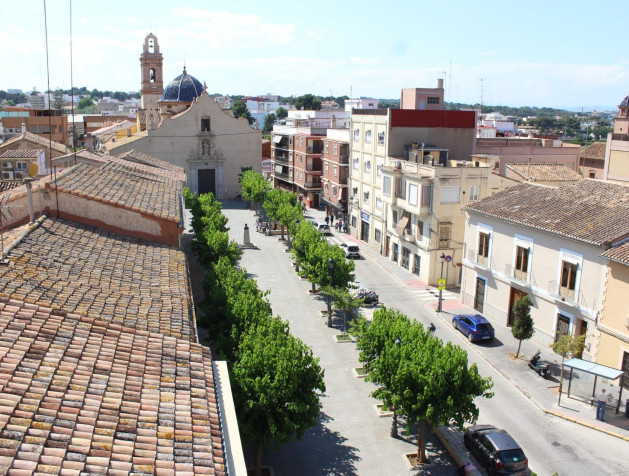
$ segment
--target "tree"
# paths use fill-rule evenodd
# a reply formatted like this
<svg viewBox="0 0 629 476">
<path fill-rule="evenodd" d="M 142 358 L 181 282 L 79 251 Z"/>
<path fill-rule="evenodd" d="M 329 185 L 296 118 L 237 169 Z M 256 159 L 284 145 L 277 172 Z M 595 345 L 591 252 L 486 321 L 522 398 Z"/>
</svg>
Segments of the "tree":
<svg viewBox="0 0 629 476">
<path fill-rule="evenodd" d="M 53 96 L 53 101 L 51 107 L 53 109 L 61 110 L 64 106 L 63 93 L 60 89 L 56 89 Z"/>
<path fill-rule="evenodd" d="M 306 261 L 303 265 L 309 280 L 312 284 L 312 290 L 316 291 L 316 285 L 340 288 L 347 288 L 347 285 L 355 279 L 353 272 L 355 268 L 354 262 L 346 260 L 344 251 L 338 246 L 329 244 L 324 238 L 310 246 L 306 251 Z M 334 259 L 334 264 L 332 272 L 330 274 L 329 263 L 330 259 Z"/>
<path fill-rule="evenodd" d="M 313 224 L 305 220 L 301 220 L 297 226 L 293 241 L 293 245 L 291 249 L 291 254 L 295 262 L 298 267 L 305 267 L 307 263 L 308 257 L 310 247 L 314 246 L 319 242 L 325 240 L 325 237 L 317 231 Z"/>
<path fill-rule="evenodd" d="M 288 115 L 288 111 L 282 107 L 279 107 L 276 112 L 276 116 L 277 120 L 281 120 L 286 118 Z"/>
<path fill-rule="evenodd" d="M 294 437 L 301 438 L 307 429 L 315 425 L 319 416 L 320 408 L 318 392 L 325 392 L 324 373 L 317 358 L 313 357 L 311 349 L 290 334 L 287 323 L 278 318 L 272 318 L 251 329 L 243 336 L 239 348 L 240 360 L 233 365 L 230 376 L 236 405 L 240 432 L 245 440 L 253 442 L 255 449 L 255 475 L 261 475 L 262 456 L 274 443 L 276 447 Z"/>
<path fill-rule="evenodd" d="M 251 126 L 255 120 L 251 115 L 244 101 L 240 100 L 236 100 L 233 104 L 231 108 L 235 118 L 239 118 L 242 117 L 246 118 Z"/>
<path fill-rule="evenodd" d="M 264 199 L 264 187 L 270 188 L 269 183 L 265 180 L 263 175 L 252 170 L 245 170 L 242 174 L 240 181 L 242 191 L 242 195 L 244 199 L 260 205 Z"/>
<path fill-rule="evenodd" d="M 529 296 L 521 296 L 516 301 L 513 307 L 514 322 L 511 329 L 513 337 L 519 340 L 516 356 L 516 360 L 518 358 L 522 340 L 527 340 L 531 338 L 535 331 L 534 326 L 534 322 L 530 314 L 530 310 L 532 303 Z"/>
<path fill-rule="evenodd" d="M 343 337 L 346 332 L 346 321 L 349 313 L 361 306 L 364 300 L 362 298 L 358 298 L 353 295 L 349 289 L 337 288 L 332 288 L 328 291 L 333 299 L 333 306 L 334 308 L 343 312 Z"/>
<path fill-rule="evenodd" d="M 100 112 L 90 97 L 84 97 L 79 101 L 78 106 L 78 112 L 81 113 L 91 113 L 96 114 Z"/>
<path fill-rule="evenodd" d="M 271 113 L 265 117 L 264 127 L 263 125 L 262 133 L 265 134 L 272 132 L 274 124 L 276 118 L 275 114 Z"/>
<path fill-rule="evenodd" d="M 586 335 L 574 336 L 570 334 L 564 334 L 554 343 L 549 346 L 557 353 L 562 356 L 562 364 L 563 364 L 567 355 L 573 356 L 581 354 L 584 348 Z M 560 395 L 561 395 L 564 371 L 564 366 L 562 365 L 560 380 Z"/>
<path fill-rule="evenodd" d="M 306 94 L 301 96 L 296 99 L 295 104 L 296 109 L 301 110 L 301 109 L 308 110 L 321 110 L 321 100 L 311 94 Z"/>
<path fill-rule="evenodd" d="M 294 224 L 295 220 L 303 218 L 302 209 L 298 203 L 296 193 L 286 191 L 279 189 L 272 189 L 267 193 L 267 197 L 264 203 L 264 207 L 268 215 L 272 220 L 277 221 L 281 224 L 281 239 L 284 240 L 284 227 L 290 224 Z"/>
</svg>

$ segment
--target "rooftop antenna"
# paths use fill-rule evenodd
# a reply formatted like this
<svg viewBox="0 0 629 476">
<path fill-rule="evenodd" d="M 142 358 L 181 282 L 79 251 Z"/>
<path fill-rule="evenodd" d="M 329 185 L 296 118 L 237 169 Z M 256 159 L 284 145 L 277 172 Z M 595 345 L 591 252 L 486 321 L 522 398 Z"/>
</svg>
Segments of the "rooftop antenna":
<svg viewBox="0 0 629 476">
<path fill-rule="evenodd" d="M 438 75 L 443 74 L 443 78 L 445 82 L 447 77 L 447 72 L 445 71 L 441 71 L 437 73 L 440 74 Z M 445 102 L 445 97 L 444 100 Z M 445 90 L 445 88 L 443 89 Z M 445 91 L 443 92 L 445 93 Z M 444 104 L 443 106 L 445 106 Z"/>
<path fill-rule="evenodd" d="M 484 87 L 483 83 L 486 78 L 480 78 L 481 86 L 480 105 L 480 112 L 482 115 L 483 97 L 483 93 Z"/>
<path fill-rule="evenodd" d="M 450 104 L 450 97 L 451 89 L 450 84 L 451 80 L 452 62 L 450 59 L 449 66 L 450 66 L 449 69 L 448 88 L 448 101 Z"/>
</svg>

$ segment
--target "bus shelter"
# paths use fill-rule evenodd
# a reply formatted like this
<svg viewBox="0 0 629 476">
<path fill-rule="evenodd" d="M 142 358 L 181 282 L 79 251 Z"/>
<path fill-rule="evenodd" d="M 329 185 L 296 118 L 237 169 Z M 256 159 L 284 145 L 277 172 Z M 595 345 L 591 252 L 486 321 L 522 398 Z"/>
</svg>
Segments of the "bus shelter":
<svg viewBox="0 0 629 476">
<path fill-rule="evenodd" d="M 616 414 L 620 413 L 619 412 L 622 395 L 622 382 L 618 381 L 623 375 L 623 371 L 592 362 L 586 361 L 576 358 L 572 358 L 562 363 L 562 376 L 565 375 L 565 369 L 569 369 L 568 376 L 568 389 L 567 394 L 569 398 L 572 395 L 594 404 L 596 400 L 596 396 L 604 386 L 608 391 L 612 399 L 611 404 L 616 408 Z M 563 382 L 563 376 L 559 393 L 559 405 L 561 402 L 561 398 Z"/>
</svg>

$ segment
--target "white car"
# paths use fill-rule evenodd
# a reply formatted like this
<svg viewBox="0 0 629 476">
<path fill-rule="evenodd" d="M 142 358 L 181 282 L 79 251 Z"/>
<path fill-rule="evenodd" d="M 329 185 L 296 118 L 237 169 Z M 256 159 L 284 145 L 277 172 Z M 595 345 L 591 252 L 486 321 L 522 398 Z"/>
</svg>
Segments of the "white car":
<svg viewBox="0 0 629 476">
<path fill-rule="evenodd" d="M 353 243 L 349 242 L 344 242 L 340 244 L 340 245 L 343 249 L 345 253 L 345 257 L 348 258 L 360 258 L 359 247 L 359 246 Z"/>
<path fill-rule="evenodd" d="M 328 224 L 324 222 L 320 222 L 315 224 L 316 229 L 321 233 L 325 235 L 328 235 L 332 233 Z"/>
</svg>

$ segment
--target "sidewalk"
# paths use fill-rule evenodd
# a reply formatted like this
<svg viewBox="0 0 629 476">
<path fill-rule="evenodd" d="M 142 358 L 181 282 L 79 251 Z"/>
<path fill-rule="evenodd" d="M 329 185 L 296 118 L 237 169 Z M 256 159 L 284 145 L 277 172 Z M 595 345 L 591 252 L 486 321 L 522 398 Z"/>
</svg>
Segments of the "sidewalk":
<svg viewBox="0 0 629 476">
<path fill-rule="evenodd" d="M 604 422 L 596 420 L 596 407 L 566 395 L 567 382 L 565 378 L 560 406 L 558 400 L 559 381 L 561 369 L 561 358 L 549 348 L 542 348 L 542 359 L 550 363 L 554 376 L 546 380 L 540 377 L 528 367 L 528 359 L 541 347 L 533 342 L 523 340 L 518 360 L 509 356 L 516 354 L 518 343 L 513 337 L 509 327 L 491 322 L 495 329 L 496 338 L 494 343 L 471 346 L 471 350 L 489 364 L 542 411 L 548 414 L 589 427 L 610 435 L 629 441 L 629 418 L 624 417 L 625 399 L 629 397 L 629 392 L 623 394 L 620 411 L 617 415 L 614 409 L 607 407 Z M 397 279 L 402 285 L 410 289 L 433 289 L 435 296 L 439 291 L 369 247 L 363 242 L 348 234 L 341 233 L 343 240 L 358 243 L 363 256 L 371 259 Z M 432 301 L 429 305 L 440 320 L 442 326 L 450 326 L 453 314 L 477 314 L 476 310 L 464 305 L 459 298 L 443 300 L 443 313 L 436 313 L 437 303 Z M 311 214 L 318 219 L 324 218 L 325 212 L 311 209 Z M 339 235 L 334 230 L 333 235 Z"/>
</svg>

